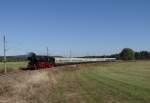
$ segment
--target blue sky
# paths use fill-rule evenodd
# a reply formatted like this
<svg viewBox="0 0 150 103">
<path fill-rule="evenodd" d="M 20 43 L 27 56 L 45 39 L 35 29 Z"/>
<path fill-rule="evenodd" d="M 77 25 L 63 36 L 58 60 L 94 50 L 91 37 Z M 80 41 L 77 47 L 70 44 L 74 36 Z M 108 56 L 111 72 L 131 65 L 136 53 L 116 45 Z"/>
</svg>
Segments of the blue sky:
<svg viewBox="0 0 150 103">
<path fill-rule="evenodd" d="M 0 0 L 0 56 L 3 52 L 2 38 L 5 33 L 7 37 L 7 47 L 8 49 L 7 54 L 10 55 L 24 54 L 33 51 L 40 54 L 45 54 L 45 49 L 48 45 L 51 55 L 69 55 L 70 50 L 74 56 L 82 55 L 99 55 L 115 53 L 120 52 L 121 49 L 127 47 L 132 48 L 135 50 L 150 50 L 150 5 L 150 0 Z"/>
</svg>

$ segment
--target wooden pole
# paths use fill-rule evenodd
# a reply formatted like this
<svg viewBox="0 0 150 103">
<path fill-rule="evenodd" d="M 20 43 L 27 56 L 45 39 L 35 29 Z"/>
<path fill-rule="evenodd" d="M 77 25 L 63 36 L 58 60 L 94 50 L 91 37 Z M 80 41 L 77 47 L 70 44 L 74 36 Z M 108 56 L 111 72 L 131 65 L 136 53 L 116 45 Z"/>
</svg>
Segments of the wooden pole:
<svg viewBox="0 0 150 103">
<path fill-rule="evenodd" d="M 6 38 L 4 34 L 4 42 L 3 40 L 4 44 L 4 69 L 5 75 L 7 73 L 7 69 L 6 60 Z"/>
<path fill-rule="evenodd" d="M 47 46 L 46 51 L 47 49 L 47 56 L 49 62 L 49 48 Z"/>
</svg>

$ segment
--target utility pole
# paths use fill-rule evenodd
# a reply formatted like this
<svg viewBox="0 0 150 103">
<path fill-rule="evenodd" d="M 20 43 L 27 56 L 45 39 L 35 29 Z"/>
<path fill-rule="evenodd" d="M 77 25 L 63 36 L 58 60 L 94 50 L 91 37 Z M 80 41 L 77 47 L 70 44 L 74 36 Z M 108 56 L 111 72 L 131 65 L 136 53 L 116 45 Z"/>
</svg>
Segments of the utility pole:
<svg viewBox="0 0 150 103">
<path fill-rule="evenodd" d="M 69 53 L 69 57 L 71 62 L 72 62 L 72 51 L 70 49 Z"/>
<path fill-rule="evenodd" d="M 49 61 L 49 48 L 48 47 L 46 48 L 48 61 Z"/>
<path fill-rule="evenodd" d="M 72 51 L 70 49 L 69 54 L 69 58 L 72 58 Z"/>
<path fill-rule="evenodd" d="M 5 34 L 3 39 L 5 40 L 3 40 L 4 44 L 4 71 L 6 75 L 7 71 L 6 60 L 6 39 Z"/>
</svg>

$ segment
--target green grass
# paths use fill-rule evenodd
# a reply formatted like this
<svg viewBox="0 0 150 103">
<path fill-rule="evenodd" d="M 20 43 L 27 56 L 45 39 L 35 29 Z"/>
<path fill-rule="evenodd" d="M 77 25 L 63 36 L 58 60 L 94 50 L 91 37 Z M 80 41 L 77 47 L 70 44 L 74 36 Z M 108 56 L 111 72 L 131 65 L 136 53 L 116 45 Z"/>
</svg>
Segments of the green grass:
<svg viewBox="0 0 150 103">
<path fill-rule="evenodd" d="M 66 101 L 70 101 L 70 100 L 75 103 L 104 103 L 149 103 L 150 101 L 150 62 L 148 61 L 139 61 L 137 62 L 119 62 L 107 64 L 103 64 L 90 66 L 83 66 L 78 70 L 70 72 L 71 71 L 63 71 L 63 75 L 62 75 L 58 85 L 55 88 L 56 91 L 53 91 L 54 95 L 59 98 L 56 99 L 63 102 L 61 103 L 66 103 Z M 59 97 L 58 96 L 59 93 L 61 93 Z"/>
<path fill-rule="evenodd" d="M 6 65 L 7 63 L 7 67 L 8 71 L 11 71 L 16 70 L 20 68 L 23 68 L 27 66 L 27 62 L 7 62 Z M 2 62 L 0 62 L 0 72 L 3 72 L 4 70 L 4 63 Z"/>
<path fill-rule="evenodd" d="M 91 64 L 75 66 L 59 67 L 57 68 L 59 69 L 51 70 L 32 71 L 29 73 L 27 72 L 23 74 L 14 75 L 10 76 L 16 79 L 11 79 L 6 80 L 2 79 L 4 83 L 0 84 L 1 88 L 8 87 L 7 84 L 10 84 L 10 91 L 6 92 L 7 95 L 1 95 L 4 96 L 9 96 L 8 94 L 14 93 L 19 97 L 18 100 L 24 100 L 28 102 L 26 103 L 43 103 L 40 101 L 44 101 L 44 103 L 150 103 L 150 61 L 139 61 L 135 62 L 119 62 L 109 63 Z M 26 65 L 27 64 L 23 62 L 21 63 L 11 63 L 7 66 L 9 66 L 12 68 L 16 68 L 21 67 Z M 18 79 L 19 83 L 18 85 L 17 83 L 19 89 L 17 89 L 11 90 L 13 85 L 15 85 L 13 83 L 17 82 Z M 30 85 L 26 84 L 29 80 L 30 81 Z M 15 92 L 13 91 L 21 90 L 21 92 Z M 36 81 L 37 83 L 32 82 L 32 81 Z M 12 84 L 9 82 L 12 80 Z M 45 73 L 43 75 L 43 72 L 47 72 Z M 3 65 L 1 64 L 0 64 L 1 67 Z"/>
</svg>

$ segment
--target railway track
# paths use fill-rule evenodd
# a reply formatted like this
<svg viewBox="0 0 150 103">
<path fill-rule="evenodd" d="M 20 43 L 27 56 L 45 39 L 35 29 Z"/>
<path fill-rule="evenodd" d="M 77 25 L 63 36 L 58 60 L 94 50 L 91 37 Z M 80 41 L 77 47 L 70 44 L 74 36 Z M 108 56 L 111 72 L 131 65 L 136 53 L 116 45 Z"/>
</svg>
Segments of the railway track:
<svg viewBox="0 0 150 103">
<path fill-rule="evenodd" d="M 14 79 L 13 78 L 22 74 L 30 74 L 34 72 L 38 72 L 42 70 L 49 70 L 51 69 L 46 69 L 32 70 L 23 70 L 19 69 L 21 70 L 15 70 L 17 71 L 10 72 L 6 74 L 0 74 L 0 79 L 3 78 L 9 78 L 12 79 L 10 78 Z M 100 61 L 102 62 L 75 62 L 61 63 L 57 63 L 55 67 L 52 69 L 57 69 L 55 68 L 59 69 L 59 67 L 63 67 L 67 66 L 76 65 L 89 64 L 96 63 L 100 63 L 109 62 L 107 61 L 102 61 L 104 62 Z"/>
</svg>

